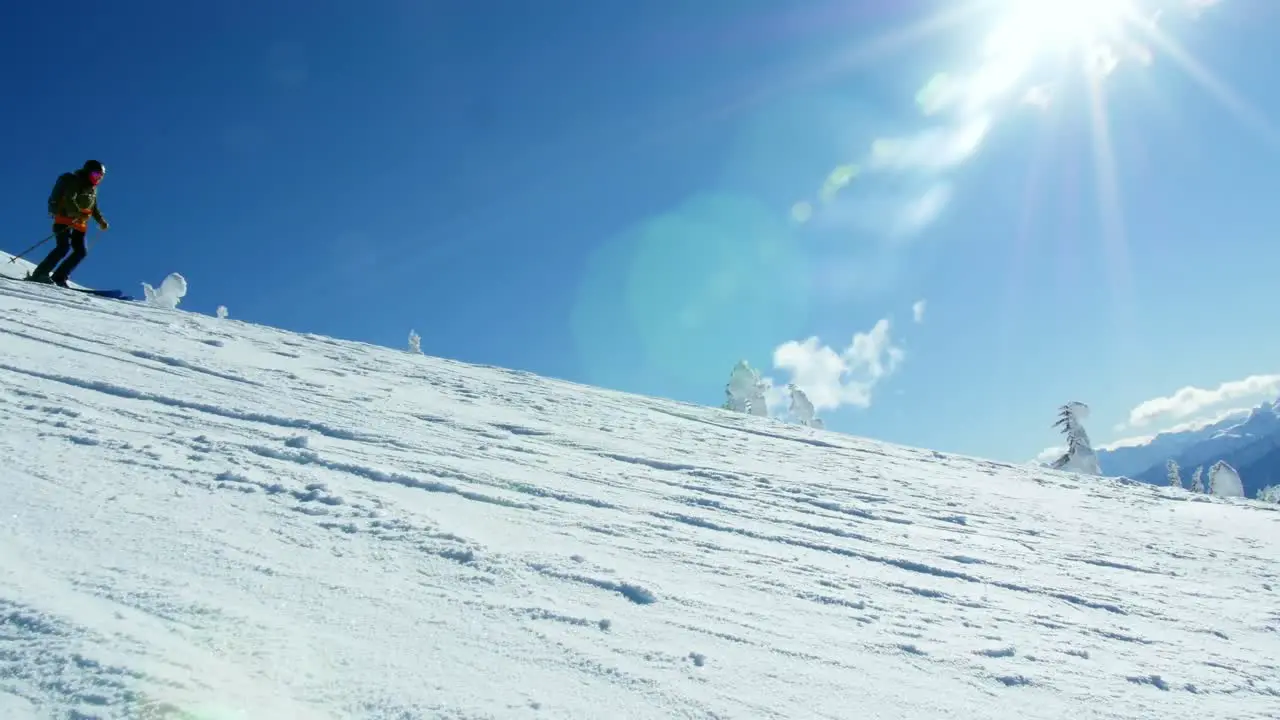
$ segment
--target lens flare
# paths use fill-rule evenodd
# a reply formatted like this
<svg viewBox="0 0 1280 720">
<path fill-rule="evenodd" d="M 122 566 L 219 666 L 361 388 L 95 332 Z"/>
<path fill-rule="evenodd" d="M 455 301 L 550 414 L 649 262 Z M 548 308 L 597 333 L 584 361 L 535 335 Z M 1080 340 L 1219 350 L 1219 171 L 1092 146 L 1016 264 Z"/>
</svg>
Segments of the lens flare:
<svg viewBox="0 0 1280 720">
<path fill-rule="evenodd" d="M 1005 26 L 1007 30 L 1031 43 L 1053 45 L 1086 43 L 1107 38 L 1121 32 L 1125 24 L 1135 15 L 1134 3 L 1123 0 L 1007 0 L 1009 6 Z"/>
</svg>

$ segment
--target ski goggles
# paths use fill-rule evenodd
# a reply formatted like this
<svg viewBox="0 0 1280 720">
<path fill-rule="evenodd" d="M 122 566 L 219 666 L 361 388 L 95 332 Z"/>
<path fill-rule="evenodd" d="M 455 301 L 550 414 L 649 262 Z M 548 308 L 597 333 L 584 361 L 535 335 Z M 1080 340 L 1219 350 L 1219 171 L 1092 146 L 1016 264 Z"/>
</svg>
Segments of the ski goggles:
<svg viewBox="0 0 1280 720">
<path fill-rule="evenodd" d="M 102 172 L 94 171 L 90 172 L 88 176 L 93 184 L 98 184 L 101 180 L 103 176 Z"/>
</svg>

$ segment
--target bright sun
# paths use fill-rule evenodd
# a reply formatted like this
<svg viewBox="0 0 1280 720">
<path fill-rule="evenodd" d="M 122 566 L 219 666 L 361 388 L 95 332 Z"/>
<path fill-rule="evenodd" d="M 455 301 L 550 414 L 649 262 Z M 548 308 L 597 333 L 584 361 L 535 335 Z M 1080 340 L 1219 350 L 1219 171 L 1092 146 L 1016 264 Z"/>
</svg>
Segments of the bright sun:
<svg viewBox="0 0 1280 720">
<path fill-rule="evenodd" d="M 1089 43 L 1120 34 L 1126 21 L 1132 17 L 1135 9 L 1132 0 L 1005 0 L 1008 6 L 1005 22 L 1005 31 L 1022 37 L 1025 42 L 1049 45 Z"/>
</svg>

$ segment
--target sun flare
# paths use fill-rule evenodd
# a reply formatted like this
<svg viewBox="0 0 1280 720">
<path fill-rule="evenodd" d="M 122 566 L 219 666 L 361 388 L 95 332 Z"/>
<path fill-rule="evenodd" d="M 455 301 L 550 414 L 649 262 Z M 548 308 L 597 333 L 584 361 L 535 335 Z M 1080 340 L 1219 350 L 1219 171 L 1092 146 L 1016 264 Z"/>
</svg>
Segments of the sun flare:
<svg viewBox="0 0 1280 720">
<path fill-rule="evenodd" d="M 1006 32 L 1017 35 L 1028 42 L 1044 46 L 1076 45 L 1092 43 L 1123 34 L 1124 26 L 1136 14 L 1133 0 L 1004 0 L 1008 7 L 1003 25 Z"/>
</svg>

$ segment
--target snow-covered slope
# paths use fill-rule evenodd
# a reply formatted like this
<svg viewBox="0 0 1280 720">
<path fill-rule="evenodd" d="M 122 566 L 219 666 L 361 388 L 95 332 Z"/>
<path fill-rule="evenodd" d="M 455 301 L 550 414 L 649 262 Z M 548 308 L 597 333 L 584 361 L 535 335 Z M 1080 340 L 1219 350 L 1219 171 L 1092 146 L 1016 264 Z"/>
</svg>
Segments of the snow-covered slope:
<svg viewBox="0 0 1280 720">
<path fill-rule="evenodd" d="M 53 249 L 55 243 L 51 240 L 32 251 L 26 258 L 16 258 L 11 254 L 0 251 L 0 278 L 18 279 L 27 277 L 36 267 L 36 263 L 42 260 L 49 251 Z M 84 288 L 84 286 L 72 280 L 67 284 L 73 288 Z M 36 262 L 30 262 L 32 258 Z"/>
<path fill-rule="evenodd" d="M 1280 568 L 1275 559 L 1280 513 L 1259 504 L 897 447 L 723 411 L 568 384 L 531 375 L 0 280 L 0 718 L 30 718 L 713 718 L 1018 718 L 1275 718 L 1280 704 Z"/>
</svg>

